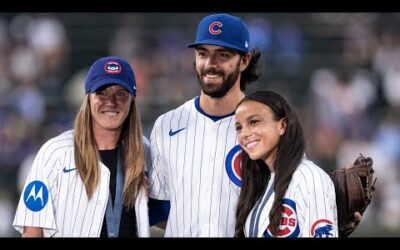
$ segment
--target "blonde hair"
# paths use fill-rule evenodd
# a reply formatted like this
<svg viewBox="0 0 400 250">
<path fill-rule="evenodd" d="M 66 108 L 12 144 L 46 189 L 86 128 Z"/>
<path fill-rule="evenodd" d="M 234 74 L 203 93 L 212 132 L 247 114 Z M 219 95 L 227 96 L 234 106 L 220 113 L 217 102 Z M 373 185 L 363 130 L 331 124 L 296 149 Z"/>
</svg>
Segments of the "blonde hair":
<svg viewBox="0 0 400 250">
<path fill-rule="evenodd" d="M 134 98 L 132 99 L 128 116 L 124 122 L 121 135 L 122 142 L 123 147 L 122 151 L 123 159 L 125 159 L 124 166 L 125 176 L 123 194 L 124 200 L 124 204 L 129 207 L 133 207 L 140 188 L 145 187 L 145 178 L 144 174 L 145 164 L 144 148 L 143 144 L 140 114 Z M 77 170 L 84 184 L 89 199 L 91 199 L 96 188 L 99 184 L 100 177 L 99 158 L 98 150 L 92 130 L 90 103 L 89 93 L 87 94 L 76 117 L 74 124 L 74 139 L 75 161 Z"/>
</svg>

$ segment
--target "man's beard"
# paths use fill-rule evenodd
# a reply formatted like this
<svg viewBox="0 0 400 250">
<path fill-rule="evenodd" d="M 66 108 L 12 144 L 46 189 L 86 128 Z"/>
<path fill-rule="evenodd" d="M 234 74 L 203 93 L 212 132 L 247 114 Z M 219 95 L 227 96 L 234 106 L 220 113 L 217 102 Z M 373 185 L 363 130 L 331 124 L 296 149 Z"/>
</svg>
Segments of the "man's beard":
<svg viewBox="0 0 400 250">
<path fill-rule="evenodd" d="M 238 63 L 235 69 L 232 73 L 227 76 L 225 76 L 223 72 L 212 68 L 212 69 L 205 70 L 199 74 L 196 69 L 196 65 L 194 63 L 194 66 L 199 83 L 204 94 L 214 98 L 219 98 L 225 96 L 226 94 L 234 85 L 239 76 L 240 72 L 240 63 Z M 208 84 L 203 82 L 201 77 L 209 73 L 212 74 L 216 74 L 222 76 L 223 80 L 222 84 Z"/>
</svg>

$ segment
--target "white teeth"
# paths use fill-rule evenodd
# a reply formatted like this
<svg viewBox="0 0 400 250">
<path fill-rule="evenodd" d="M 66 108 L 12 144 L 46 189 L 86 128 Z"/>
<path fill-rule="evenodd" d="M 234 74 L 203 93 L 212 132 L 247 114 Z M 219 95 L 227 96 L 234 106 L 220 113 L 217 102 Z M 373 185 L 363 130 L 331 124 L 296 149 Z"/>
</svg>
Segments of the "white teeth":
<svg viewBox="0 0 400 250">
<path fill-rule="evenodd" d="M 258 141 L 254 141 L 249 143 L 245 146 L 249 149 L 251 149 L 255 148 L 258 143 Z"/>
<path fill-rule="evenodd" d="M 207 74 L 206 77 L 209 78 L 217 78 L 220 76 L 218 75 L 213 75 L 215 74 L 210 75 L 212 74 Z"/>
<path fill-rule="evenodd" d="M 112 112 L 108 111 L 110 112 L 104 112 L 105 115 L 115 116 L 119 113 L 115 112 Z"/>
</svg>

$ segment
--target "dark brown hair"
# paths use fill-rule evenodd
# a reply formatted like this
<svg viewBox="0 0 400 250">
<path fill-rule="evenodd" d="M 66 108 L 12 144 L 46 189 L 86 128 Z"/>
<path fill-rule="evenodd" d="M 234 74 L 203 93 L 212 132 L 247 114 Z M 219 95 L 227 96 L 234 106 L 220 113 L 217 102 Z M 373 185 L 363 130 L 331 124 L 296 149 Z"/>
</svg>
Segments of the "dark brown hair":
<svg viewBox="0 0 400 250">
<path fill-rule="evenodd" d="M 274 188 L 275 196 L 274 201 L 269 216 L 270 221 L 269 228 L 270 232 L 274 235 L 278 233 L 281 217 L 281 204 L 293 174 L 297 167 L 300 163 L 305 151 L 305 142 L 301 125 L 297 116 L 294 110 L 281 94 L 267 90 L 265 91 L 257 91 L 244 98 L 238 105 L 239 106 L 243 103 L 250 100 L 262 103 L 270 107 L 274 113 L 275 120 L 285 119 L 287 124 L 285 132 L 281 137 L 277 147 L 277 156 L 273 167 L 275 172 Z M 242 177 L 242 186 L 237 207 L 236 216 L 235 237 L 243 237 L 244 233 L 243 229 L 248 216 L 257 201 L 263 195 L 263 191 L 268 183 L 271 173 L 266 163 L 262 160 L 251 160 L 247 153 L 243 150 L 242 157 L 242 167 L 241 171 Z"/>
<path fill-rule="evenodd" d="M 260 65 L 258 63 L 261 56 L 261 53 L 259 48 L 254 48 L 250 51 L 251 55 L 251 59 L 247 68 L 241 73 L 240 88 L 243 92 L 246 88 L 246 85 L 248 85 L 252 82 L 254 82 L 258 80 L 261 74 L 259 70 Z M 240 52 L 239 53 L 242 57 L 243 53 L 244 52 Z"/>
</svg>

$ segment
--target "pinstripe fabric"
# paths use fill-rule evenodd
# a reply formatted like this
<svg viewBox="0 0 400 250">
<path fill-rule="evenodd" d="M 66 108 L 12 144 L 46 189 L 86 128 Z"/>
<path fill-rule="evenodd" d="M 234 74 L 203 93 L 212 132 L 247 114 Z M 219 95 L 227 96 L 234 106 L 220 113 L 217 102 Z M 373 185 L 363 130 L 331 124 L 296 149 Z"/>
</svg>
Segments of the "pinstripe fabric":
<svg viewBox="0 0 400 250">
<path fill-rule="evenodd" d="M 170 200 L 171 208 L 165 235 L 167 237 L 230 237 L 234 236 L 235 212 L 239 191 L 239 187 L 231 181 L 227 174 L 225 163 L 228 153 L 237 145 L 234 115 L 223 118 L 215 122 L 197 110 L 195 106 L 195 99 L 191 99 L 176 109 L 161 115 L 156 121 L 151 134 L 151 146 L 153 157 L 153 168 L 149 169 L 150 197 L 162 200 Z M 181 129 L 183 129 L 175 134 L 173 133 Z"/>
<path fill-rule="evenodd" d="M 293 234 L 288 233 L 282 237 L 314 237 L 313 224 L 315 229 L 319 226 L 325 226 L 324 220 L 328 220 L 332 222 L 333 228 L 330 232 L 332 237 L 338 237 L 337 211 L 334 185 L 328 174 L 309 160 L 303 159 L 301 163 L 294 173 L 290 184 L 284 198 L 293 201 L 295 205 L 297 223 L 299 231 L 297 236 L 294 232 L 294 228 L 290 228 Z M 258 231 L 258 237 L 263 237 L 269 222 L 269 214 L 274 198 L 274 192 L 268 200 L 260 216 Z M 250 228 L 250 219 L 254 210 L 253 208 L 247 219 L 245 226 L 245 233 L 248 237 Z M 261 199 L 265 199 L 265 195 Z M 285 229 L 285 226 L 280 227 Z"/>
<path fill-rule="evenodd" d="M 109 193 L 109 184 L 110 172 L 106 166 L 100 163 L 101 171 L 100 184 L 96 190 L 91 200 L 88 200 L 83 182 L 75 169 L 73 139 L 73 131 L 71 130 L 51 139 L 43 145 L 36 156 L 32 167 L 30 171 L 18 205 L 13 223 L 13 227 L 22 234 L 24 226 L 37 227 L 43 228 L 44 237 L 99 237 L 101 232 L 102 225 Z M 32 211 L 28 206 L 24 197 L 24 193 L 33 181 L 39 181 L 44 184 L 43 191 L 48 190 L 48 201 L 40 211 Z M 145 190 L 142 190 L 137 199 L 135 205 L 139 236 L 149 236 L 149 227 L 147 211 L 147 196 Z M 144 140 L 147 148 L 145 152 L 149 153 L 149 143 L 145 137 Z M 39 202 L 42 195 L 41 192 L 37 200 Z M 64 168 L 72 171 L 66 172 L 63 171 Z M 28 203 L 33 201 L 28 199 Z"/>
</svg>

